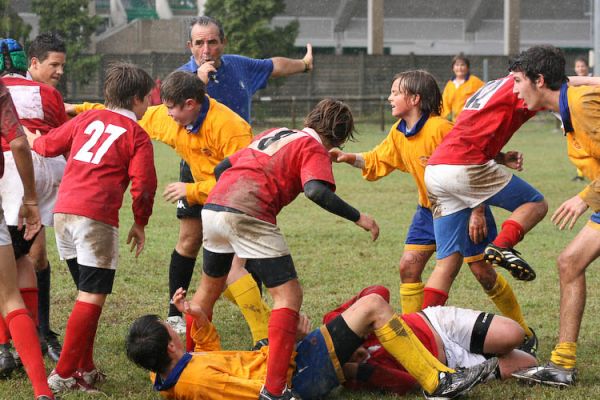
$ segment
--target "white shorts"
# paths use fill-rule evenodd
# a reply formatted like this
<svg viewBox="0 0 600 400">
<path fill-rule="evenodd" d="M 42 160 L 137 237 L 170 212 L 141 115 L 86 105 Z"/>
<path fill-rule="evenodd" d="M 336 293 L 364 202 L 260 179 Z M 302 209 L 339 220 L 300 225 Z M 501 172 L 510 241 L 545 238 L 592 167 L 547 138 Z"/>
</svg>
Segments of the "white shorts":
<svg viewBox="0 0 600 400">
<path fill-rule="evenodd" d="M 82 216 L 68 214 L 56 213 L 54 216 L 55 234 L 59 255 L 61 260 L 68 260 L 77 258 L 79 264 L 84 266 L 116 270 L 118 258 L 118 229 L 111 225 Z"/>
<path fill-rule="evenodd" d="M 513 175 L 506 169 L 498 164 L 493 159 L 482 165 L 428 165 L 425 170 L 425 182 L 432 205 L 432 211 L 434 218 L 452 214 L 465 209 L 476 207 L 503 189 L 510 181 Z"/>
<path fill-rule="evenodd" d="M 487 359 L 482 355 L 470 352 L 471 338 L 474 326 L 477 318 L 482 312 L 466 309 L 464 309 L 448 306 L 443 307 L 437 306 L 427 308 L 421 311 L 427 316 L 429 321 L 441 338 L 444 345 L 447 364 L 450 368 L 467 368 L 484 362 Z"/>
<path fill-rule="evenodd" d="M 205 249 L 215 253 L 235 253 L 238 257 L 246 259 L 253 259 L 274 258 L 289 255 L 290 252 L 286 242 L 277 225 L 266 222 L 245 214 L 225 211 L 217 211 L 202 209 L 203 245 Z"/>
<path fill-rule="evenodd" d="M 32 151 L 32 157 L 35 179 L 37 198 L 41 217 L 41 221 L 44 226 L 52 226 L 53 222 L 52 214 L 56 201 L 59 185 L 61 181 L 66 163 L 65 159 L 61 156 L 52 158 L 43 157 Z M 15 226 L 18 222 L 18 213 L 22 202 L 23 192 L 22 182 L 18 173 L 12 152 L 4 152 L 5 166 L 4 174 L 0 181 L 0 194 L 2 197 L 2 207 L 4 210 L 7 225 Z"/>
<path fill-rule="evenodd" d="M 4 218 L 4 214 L 2 209 L 0 206 L 0 246 L 2 246 L 11 245 L 12 243 L 11 237 L 6 223 Z"/>
</svg>

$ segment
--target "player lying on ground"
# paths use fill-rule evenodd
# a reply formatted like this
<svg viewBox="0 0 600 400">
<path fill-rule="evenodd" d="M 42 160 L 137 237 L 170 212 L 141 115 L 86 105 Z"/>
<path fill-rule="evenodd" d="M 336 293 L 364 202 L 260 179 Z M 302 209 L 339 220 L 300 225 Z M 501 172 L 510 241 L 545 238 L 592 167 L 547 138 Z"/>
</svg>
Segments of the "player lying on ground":
<svg viewBox="0 0 600 400">
<path fill-rule="evenodd" d="M 495 378 L 506 379 L 511 377 L 511 373 L 525 367 L 537 365 L 535 357 L 528 353 L 515 349 L 523 342 L 524 332 L 517 323 L 507 318 L 483 312 L 456 308 L 439 306 L 428 308 L 420 312 L 402 315 L 403 319 L 419 339 L 431 353 L 451 368 L 465 368 L 481 363 L 493 355 L 498 356 L 499 364 L 495 374 Z M 406 370 L 381 344 L 376 335 L 370 334 L 343 367 L 345 379 L 344 386 L 356 390 L 383 390 L 402 395 L 418 387 L 418 383 Z M 371 286 L 364 289 L 357 295 L 336 309 L 326 314 L 323 319 L 323 324 L 328 324 L 364 297 L 375 294 L 380 296 L 389 304 L 389 290 L 382 286 Z"/>
<path fill-rule="evenodd" d="M 475 385 L 495 376 L 503 365 L 495 356 L 486 360 L 480 356 L 471 368 L 458 371 L 449 368 L 427 351 L 405 320 L 398 317 L 384 298 L 377 294 L 370 294 L 360 298 L 346 310 L 325 325 L 309 333 L 296 346 L 294 352 L 285 363 L 287 380 L 298 394 L 292 398 L 306 400 L 322 398 L 345 380 L 342 368 L 361 344 L 365 336 L 374 333 L 387 351 L 411 373 L 432 398 L 443 399 L 453 398 L 468 391 Z M 196 345 L 196 353 L 186 353 L 179 336 L 156 316 L 148 315 L 139 318 L 132 324 L 126 342 L 128 356 L 133 362 L 150 371 L 156 389 L 168 399 L 186 399 L 190 398 L 256 400 L 266 379 L 267 365 L 271 355 L 267 345 L 257 351 L 221 351 L 218 332 L 196 302 L 185 301 L 185 291 L 180 288 L 172 299 L 179 309 L 194 317 L 192 330 Z M 498 327 L 506 342 L 514 346 L 522 341 L 523 331 L 511 320 L 500 317 L 488 319 L 492 327 Z M 310 327 L 303 316 L 298 323 L 299 334 L 306 335 Z M 467 310 L 459 310 L 473 322 L 479 313 Z M 510 345 L 497 347 L 507 351 Z M 529 359 L 533 358 L 525 353 L 519 353 Z M 444 355 L 443 346 L 437 354 Z"/>
</svg>

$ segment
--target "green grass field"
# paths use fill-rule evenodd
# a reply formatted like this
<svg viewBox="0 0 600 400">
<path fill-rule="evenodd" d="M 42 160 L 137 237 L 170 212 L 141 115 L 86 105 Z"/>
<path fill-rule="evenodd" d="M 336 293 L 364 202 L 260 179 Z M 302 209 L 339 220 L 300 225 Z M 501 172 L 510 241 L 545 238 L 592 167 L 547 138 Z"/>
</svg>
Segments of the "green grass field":
<svg viewBox="0 0 600 400">
<path fill-rule="evenodd" d="M 338 194 L 362 211 L 374 216 L 382 229 L 379 240 L 372 244 L 368 234 L 349 222 L 329 214 L 301 196 L 280 214 L 279 223 L 288 241 L 305 292 L 303 311 L 318 325 L 323 314 L 367 285 L 382 284 L 391 288 L 393 306 L 399 309 L 398 296 L 399 278 L 397 267 L 402 251 L 405 233 L 416 205 L 417 194 L 410 175 L 397 172 L 378 182 L 365 182 L 359 171 L 346 165 L 335 165 Z M 121 211 L 121 256 L 113 294 L 109 297 L 100 321 L 95 350 L 97 364 L 110 378 L 101 388 L 110 399 L 157 399 L 146 373 L 129 362 L 124 353 L 124 337 L 132 320 L 141 314 L 152 313 L 166 316 L 168 296 L 167 279 L 170 256 L 177 239 L 178 227 L 174 207 L 159 196 L 166 184 L 178 179 L 178 159 L 172 150 L 158 143 L 155 147 L 159 187 L 153 216 L 147 229 L 146 249 L 137 261 L 128 251 L 124 239 L 132 222 L 129 198 Z M 518 248 L 537 271 L 538 279 L 529 283 L 517 282 L 503 271 L 516 292 L 527 319 L 539 336 L 541 362 L 546 361 L 557 337 L 558 323 L 558 280 L 555 264 L 557 255 L 589 217 L 588 212 L 572 232 L 560 232 L 550 222 L 548 217 L 535 228 Z M 520 175 L 539 189 L 548 199 L 551 213 L 565 200 L 584 188 L 580 182 L 570 182 L 576 170 L 567 162 L 565 138 L 556 130 L 554 120 L 543 118 L 530 122 L 516 135 L 507 148 L 525 153 L 525 169 Z M 595 316 L 600 307 L 600 302 L 594 288 L 598 286 L 599 276 L 594 263 L 587 274 L 588 302 L 579 342 L 578 362 L 581 379 L 576 387 L 561 391 L 549 388 L 525 386 L 513 381 L 483 385 L 474 389 L 468 397 L 474 399 L 583 399 L 600 397 L 600 384 L 597 377 L 598 361 L 595 356 L 600 344 L 597 334 L 599 322 Z M 52 265 L 52 328 L 62 334 L 76 294 L 65 263 L 59 261 L 54 247 L 53 232 L 49 230 L 49 252 Z M 218 301 L 214 318 L 221 334 L 223 346 L 228 349 L 249 349 L 252 339 L 237 309 L 225 301 Z M 455 283 L 447 304 L 495 312 L 496 311 L 466 267 Z M 25 373 L 17 373 L 12 379 L 0 381 L 0 399 L 32 399 L 32 393 Z M 347 146 L 350 151 L 369 150 L 385 137 L 376 126 L 360 125 L 358 141 Z M 390 399 L 395 397 L 374 393 L 356 393 L 340 390 L 331 396 L 338 399 Z M 106 398 L 74 393 L 65 395 L 62 399 Z M 502 221 L 507 214 L 500 210 L 494 210 L 497 220 Z M 196 286 L 201 266 L 197 265 L 192 287 Z M 431 262 L 425 273 L 425 279 L 433 268 Z M 407 398 L 421 398 L 421 393 L 417 393 Z M 48 372 L 54 365 L 47 360 Z"/>
</svg>

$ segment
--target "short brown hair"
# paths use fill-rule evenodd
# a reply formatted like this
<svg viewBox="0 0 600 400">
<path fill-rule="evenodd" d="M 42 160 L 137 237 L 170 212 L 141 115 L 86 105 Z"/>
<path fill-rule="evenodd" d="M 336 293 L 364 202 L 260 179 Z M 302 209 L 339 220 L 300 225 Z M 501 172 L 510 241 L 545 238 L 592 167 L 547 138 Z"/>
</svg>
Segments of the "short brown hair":
<svg viewBox="0 0 600 400">
<path fill-rule="evenodd" d="M 105 105 L 110 108 L 122 108 L 132 110 L 134 97 L 142 101 L 150 92 L 155 84 L 150 75 L 144 70 L 133 64 L 122 62 L 116 62 L 109 65 L 106 71 L 105 76 L 104 89 Z"/>
<path fill-rule="evenodd" d="M 170 73 L 161 84 L 160 93 L 162 101 L 173 102 L 173 105 L 182 106 L 187 99 L 195 99 L 199 104 L 203 102 L 205 95 L 205 83 L 195 74 L 184 71 L 175 71 Z"/>
<path fill-rule="evenodd" d="M 341 101 L 330 98 L 327 98 L 319 102 L 309 113 L 305 118 L 304 125 L 315 130 L 318 134 L 324 138 L 334 147 L 339 147 L 349 140 L 353 141 L 355 131 L 353 117 L 349 106 Z"/>
<path fill-rule="evenodd" d="M 454 67 L 454 66 L 457 61 L 461 61 L 465 63 L 468 69 L 469 68 L 470 70 L 470 62 L 468 58 L 462 53 L 459 53 L 452 58 L 452 61 L 451 66 Z"/>
<path fill-rule="evenodd" d="M 430 73 L 424 70 L 413 70 L 411 71 L 407 71 L 394 75 L 393 82 L 399 79 L 398 88 L 399 91 L 404 91 L 411 95 L 420 95 L 420 109 L 421 113 L 426 114 L 439 115 L 441 110 L 442 98 L 439 88 L 435 79 Z"/>
</svg>

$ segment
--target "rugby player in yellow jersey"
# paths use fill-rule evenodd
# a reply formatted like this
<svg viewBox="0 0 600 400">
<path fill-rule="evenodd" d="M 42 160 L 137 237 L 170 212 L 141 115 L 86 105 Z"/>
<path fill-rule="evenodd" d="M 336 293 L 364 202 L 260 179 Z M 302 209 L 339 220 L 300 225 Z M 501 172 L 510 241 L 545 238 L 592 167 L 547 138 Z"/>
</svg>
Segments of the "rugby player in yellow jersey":
<svg viewBox="0 0 600 400">
<path fill-rule="evenodd" d="M 441 282 L 442 290 L 431 287 L 425 287 L 420 276 L 436 248 L 431 207 L 424 181 L 424 172 L 427 160 L 454 125 L 439 115 L 441 98 L 436 81 L 428 72 L 416 70 L 397 74 L 394 78 L 388 100 L 392 106 L 392 115 L 399 119 L 392 127 L 386 139 L 371 151 L 355 154 L 334 150 L 330 152 L 338 162 L 346 162 L 362 169 L 363 177 L 371 182 L 398 170 L 410 173 L 416 183 L 419 195 L 418 205 L 406 237 L 404 251 L 400 261 L 400 297 L 403 314 L 416 312 L 428 306 L 444 304 L 454 277 L 448 277 L 447 282 Z M 521 349 L 534 354 L 537 346 L 537 340 L 525 321 L 514 292 L 502 275 L 497 273 L 491 265 L 483 261 L 483 250 L 496 234 L 495 223 L 489 207 L 477 207 L 471 217 L 470 230 L 471 243 L 465 255 L 465 260 L 489 297 L 503 314 L 519 323 L 529 337 Z"/>
<path fill-rule="evenodd" d="M 589 221 L 559 255 L 557 263 L 560 283 L 560 314 L 558 342 L 551 354 L 550 360 L 545 366 L 532 368 L 513 374 L 516 378 L 559 387 L 573 385 L 576 381 L 576 358 L 577 342 L 586 300 L 586 269 L 600 254 L 600 138 L 598 134 L 598 124 L 600 120 L 600 86 L 568 86 L 567 82 L 574 79 L 565 77 L 565 60 L 561 50 L 552 46 L 535 46 L 521 53 L 511 64 L 510 68 L 514 76 L 514 92 L 523 99 L 530 110 L 546 109 L 560 113 L 567 140 L 569 158 L 592 182 L 578 194 L 563 203 L 554 213 L 551 219 L 561 230 L 567 227 L 571 230 L 580 216 L 590 207 L 593 212 Z"/>
<path fill-rule="evenodd" d="M 483 86 L 484 82 L 476 76 L 470 73 L 470 60 L 463 54 L 461 53 L 452 58 L 452 70 L 454 75 L 447 83 L 442 94 L 443 102 L 441 116 L 455 122 L 465 105 L 467 99 Z"/>
<path fill-rule="evenodd" d="M 162 105 L 149 107 L 139 123 L 151 138 L 162 142 L 173 148 L 189 164 L 195 183 L 176 182 L 168 184 L 163 194 L 166 200 L 173 202 L 185 197 L 189 204 L 203 204 L 209 192 L 215 184 L 214 168 L 220 161 L 251 143 L 252 134 L 250 125 L 230 109 L 205 95 L 205 84 L 194 74 L 182 71 L 175 71 L 166 77 L 161 86 Z M 257 284 L 244 268 L 243 260 L 234 258 L 224 295 L 239 306 L 250 328 L 254 344 L 267 337 L 267 326 L 270 310 L 261 297 Z M 66 109 L 72 113 L 80 113 L 90 109 L 103 108 L 101 104 L 84 103 L 79 105 L 70 106 Z M 193 344 L 188 339 L 188 347 L 193 349 Z"/>
</svg>

